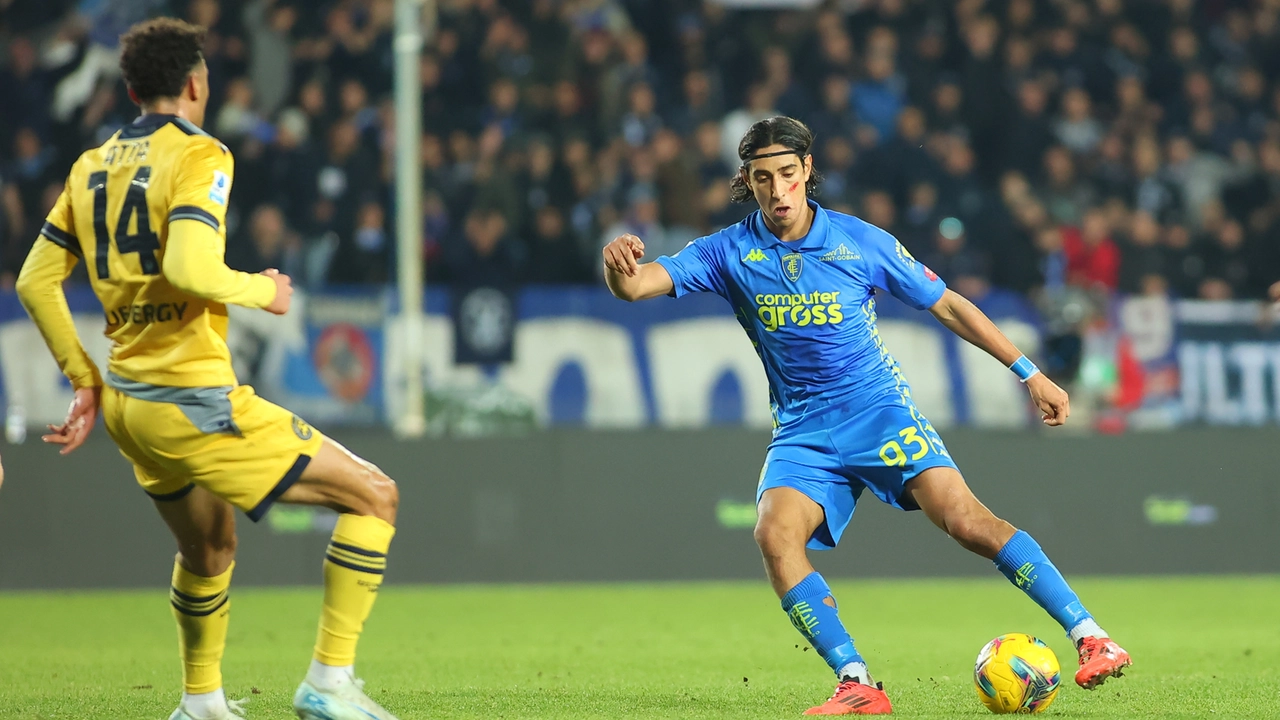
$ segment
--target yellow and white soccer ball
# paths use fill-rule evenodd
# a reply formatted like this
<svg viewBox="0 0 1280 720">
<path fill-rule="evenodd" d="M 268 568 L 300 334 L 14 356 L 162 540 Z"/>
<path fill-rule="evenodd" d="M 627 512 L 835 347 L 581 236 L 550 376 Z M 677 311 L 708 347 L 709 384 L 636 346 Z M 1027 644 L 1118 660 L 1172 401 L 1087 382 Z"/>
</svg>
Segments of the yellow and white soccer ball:
<svg viewBox="0 0 1280 720">
<path fill-rule="evenodd" d="M 1030 714 L 1042 712 L 1052 703 L 1058 691 L 1060 679 L 1060 666 L 1055 654 L 1044 642 L 1032 636 L 1019 633 L 998 636 L 984 646 L 978 656 L 974 672 L 974 683 L 979 698 L 988 709 L 997 714 Z"/>
</svg>

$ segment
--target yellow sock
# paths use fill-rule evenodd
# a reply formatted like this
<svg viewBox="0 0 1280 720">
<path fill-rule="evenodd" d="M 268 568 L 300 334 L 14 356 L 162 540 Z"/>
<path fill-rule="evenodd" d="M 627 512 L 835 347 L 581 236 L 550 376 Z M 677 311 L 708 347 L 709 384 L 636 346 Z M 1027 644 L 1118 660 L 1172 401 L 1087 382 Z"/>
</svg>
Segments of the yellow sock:
<svg viewBox="0 0 1280 720">
<path fill-rule="evenodd" d="M 392 525 L 376 517 L 344 514 L 339 518 L 326 553 L 324 565 L 324 604 L 314 656 L 317 661 L 329 666 L 346 666 L 354 664 L 357 641 L 376 598 L 386 566 L 386 554 L 395 531 Z"/>
<path fill-rule="evenodd" d="M 230 607 L 228 591 L 234 564 L 217 577 L 204 577 L 193 574 L 175 561 L 170 595 L 173 614 L 178 625 L 180 653 L 183 664 L 184 689 L 191 694 L 211 692 L 222 687 L 221 660 L 225 649 Z"/>
</svg>

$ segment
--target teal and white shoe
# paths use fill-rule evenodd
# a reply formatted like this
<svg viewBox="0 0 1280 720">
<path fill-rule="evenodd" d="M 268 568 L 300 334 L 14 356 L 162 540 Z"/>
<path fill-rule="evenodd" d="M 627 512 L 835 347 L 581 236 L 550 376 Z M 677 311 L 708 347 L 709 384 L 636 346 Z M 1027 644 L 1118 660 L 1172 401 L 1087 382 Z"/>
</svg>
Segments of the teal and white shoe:
<svg viewBox="0 0 1280 720">
<path fill-rule="evenodd" d="M 301 720 L 398 720 L 395 716 L 388 712 L 363 692 L 363 680 L 348 678 L 339 683 L 336 687 L 322 691 L 306 680 L 302 682 L 295 694 L 293 704 L 295 712 Z"/>
<path fill-rule="evenodd" d="M 212 714 L 206 713 L 197 713 L 187 708 L 185 704 L 181 704 L 171 715 L 169 720 L 240 720 L 246 717 L 243 705 L 248 701 L 247 700 L 227 701 L 224 707 L 215 710 Z"/>
</svg>

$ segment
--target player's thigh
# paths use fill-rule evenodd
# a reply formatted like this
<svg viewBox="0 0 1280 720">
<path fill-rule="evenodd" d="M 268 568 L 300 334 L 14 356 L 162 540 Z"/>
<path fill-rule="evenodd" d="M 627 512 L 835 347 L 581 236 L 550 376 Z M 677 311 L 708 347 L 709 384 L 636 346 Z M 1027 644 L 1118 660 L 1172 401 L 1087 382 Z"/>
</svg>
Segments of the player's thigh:
<svg viewBox="0 0 1280 720">
<path fill-rule="evenodd" d="M 772 542 L 785 541 L 798 534 L 812 549 L 829 549 L 835 547 L 852 517 L 862 486 L 851 484 L 835 471 L 836 455 L 811 447 L 774 444 L 767 454 L 757 491 L 757 541 L 763 546 Z"/>
<path fill-rule="evenodd" d="M 157 510 L 175 538 L 183 567 L 194 574 L 204 577 L 213 577 L 226 571 L 234 559 L 236 545 L 234 506 L 202 487 L 192 486 L 190 490 L 178 498 L 168 500 L 158 499 L 154 501 Z"/>
<path fill-rule="evenodd" d="M 256 395 L 251 387 L 241 385 L 227 392 L 208 392 L 197 400 L 178 403 L 127 398 L 123 415 L 122 449 L 129 447 L 126 455 L 142 454 L 139 464 L 164 484 L 165 494 L 146 488 L 156 499 L 167 499 L 196 485 L 245 512 L 251 520 L 258 521 L 300 477 L 311 460 L 317 455 L 325 438 L 294 414 Z M 186 483 L 177 489 L 172 488 L 180 482 Z"/>
<path fill-rule="evenodd" d="M 309 462 L 297 481 L 280 498 L 281 502 L 321 505 L 343 512 L 374 516 L 394 524 L 399 500 L 398 490 L 394 481 L 373 464 L 361 458 L 330 438 L 325 438 L 315 457 Z"/>
<path fill-rule="evenodd" d="M 933 523 L 966 546 L 987 555 L 993 555 L 1014 533 L 1013 527 L 993 514 L 973 493 L 958 470 L 952 467 L 935 467 L 922 472 L 906 484 L 906 492 Z"/>
<path fill-rule="evenodd" d="M 155 501 L 171 501 L 180 499 L 193 490 L 194 485 L 183 469 L 164 462 L 164 449 L 154 446 L 153 428 L 165 427 L 180 428 L 188 423 L 181 411 L 172 405 L 145 401 L 130 397 L 110 387 L 105 387 L 102 394 L 102 413 L 106 430 L 121 453 L 133 466 L 136 481 L 145 493 Z"/>
</svg>

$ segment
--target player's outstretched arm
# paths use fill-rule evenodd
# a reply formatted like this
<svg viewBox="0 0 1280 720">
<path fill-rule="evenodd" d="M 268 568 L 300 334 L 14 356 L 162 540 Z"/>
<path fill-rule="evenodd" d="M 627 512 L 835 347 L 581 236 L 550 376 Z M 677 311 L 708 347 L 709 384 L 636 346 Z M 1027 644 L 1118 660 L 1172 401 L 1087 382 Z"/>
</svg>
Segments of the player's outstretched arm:
<svg viewBox="0 0 1280 720">
<path fill-rule="evenodd" d="M 620 236 L 605 246 L 603 250 L 604 271 L 606 283 L 615 297 L 631 302 L 670 294 L 674 288 L 674 283 L 669 272 L 659 263 L 638 263 L 644 255 L 644 244 L 638 237 L 629 234 Z"/>
<path fill-rule="evenodd" d="M 930 312 L 947 328 L 966 341 L 982 349 L 1008 367 L 1014 366 L 1024 356 L 1017 348 L 980 309 L 967 299 L 948 288 L 941 299 L 930 308 Z M 1065 423 L 1069 415 L 1069 399 L 1067 393 L 1036 369 L 1025 381 L 1033 402 L 1043 412 L 1043 422 L 1050 426 L 1058 426 Z"/>
<path fill-rule="evenodd" d="M 175 288 L 194 296 L 217 302 L 267 310 L 275 314 L 284 314 L 289 308 L 292 292 L 290 277 L 272 269 L 257 275 L 233 270 L 225 264 L 223 242 L 217 231 L 203 222 L 192 220 L 173 220 L 170 225 L 170 235 L 163 260 L 162 271 L 165 277 Z"/>
</svg>

